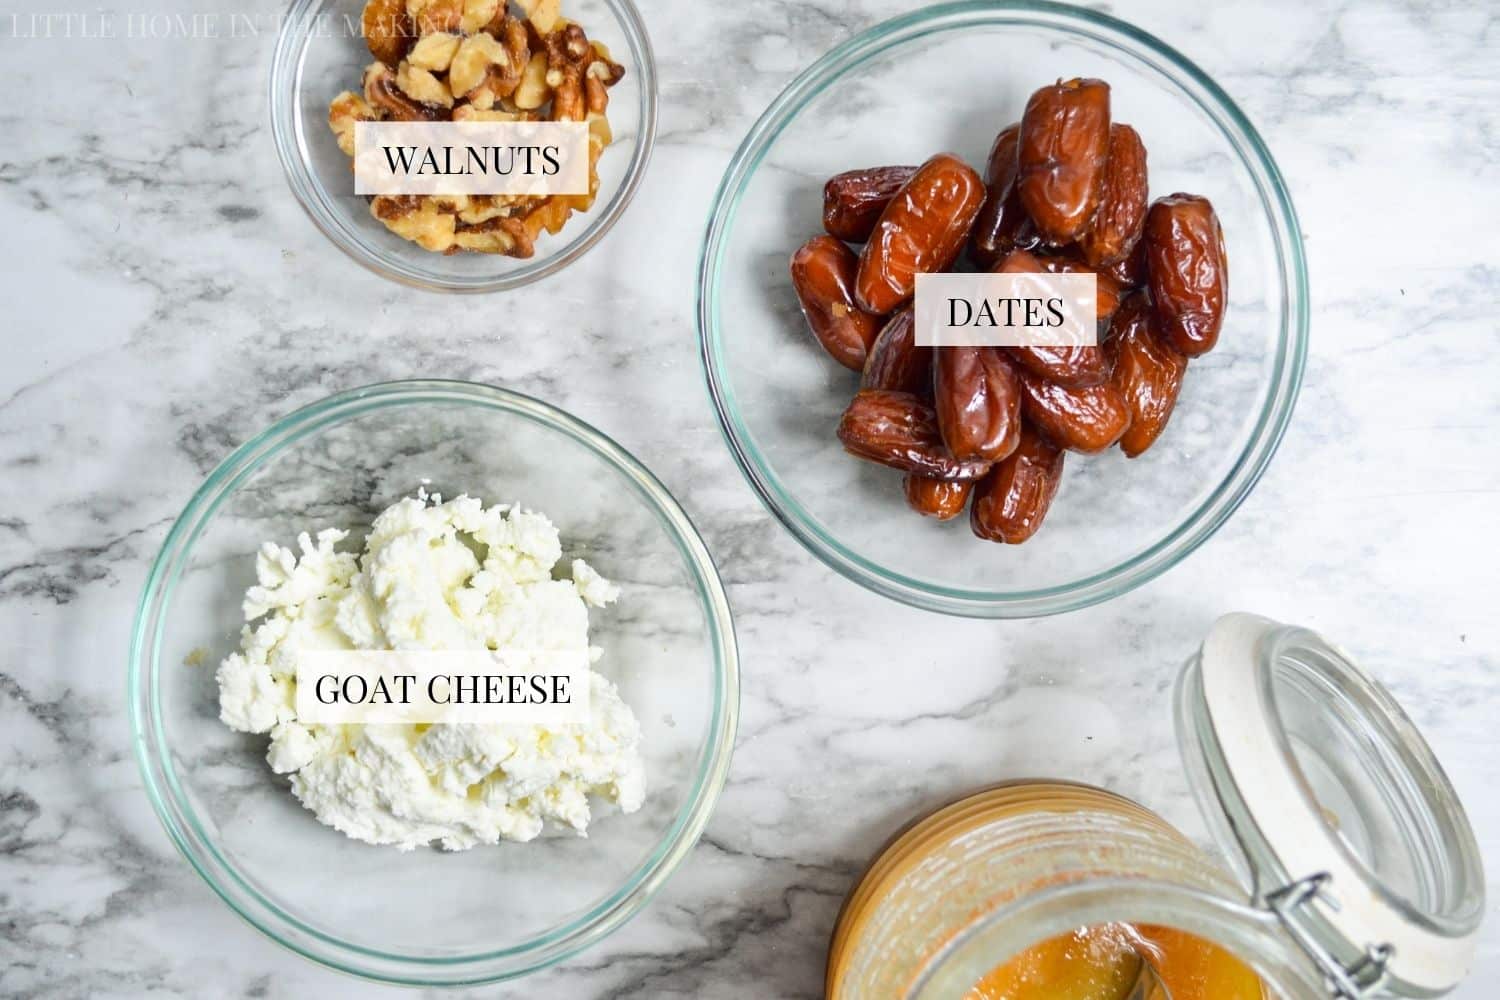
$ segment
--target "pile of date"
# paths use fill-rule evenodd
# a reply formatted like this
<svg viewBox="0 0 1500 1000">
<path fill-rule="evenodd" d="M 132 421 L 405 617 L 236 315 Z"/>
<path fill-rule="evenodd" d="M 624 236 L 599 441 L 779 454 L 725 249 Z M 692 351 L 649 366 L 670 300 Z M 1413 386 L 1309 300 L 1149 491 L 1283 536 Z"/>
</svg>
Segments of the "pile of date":
<svg viewBox="0 0 1500 1000">
<path fill-rule="evenodd" d="M 838 363 L 861 373 L 860 388 L 840 420 L 838 435 L 848 453 L 904 472 L 908 505 L 923 515 L 949 521 L 968 507 L 975 536 L 1017 545 L 1037 532 L 1058 489 L 1066 452 L 1099 453 L 1117 444 L 1129 458 L 1142 454 L 1163 433 L 1177 399 L 1190 359 L 1212 350 L 1219 336 L 1227 298 L 1227 261 L 1220 224 L 1208 199 L 1178 192 L 1148 204 L 1146 149 L 1132 126 L 1111 123 L 1109 85 L 1097 79 L 1076 79 L 1041 88 L 1030 97 L 1020 122 L 1002 131 L 993 144 L 984 178 L 954 154 L 939 154 L 918 167 L 875 167 L 837 175 L 824 187 L 824 233 L 798 248 L 791 261 L 792 281 L 813 336 Z M 960 269 L 1013 273 L 1096 273 L 1100 343 L 1065 347 L 917 347 L 912 304 L 917 274 Z"/>
</svg>

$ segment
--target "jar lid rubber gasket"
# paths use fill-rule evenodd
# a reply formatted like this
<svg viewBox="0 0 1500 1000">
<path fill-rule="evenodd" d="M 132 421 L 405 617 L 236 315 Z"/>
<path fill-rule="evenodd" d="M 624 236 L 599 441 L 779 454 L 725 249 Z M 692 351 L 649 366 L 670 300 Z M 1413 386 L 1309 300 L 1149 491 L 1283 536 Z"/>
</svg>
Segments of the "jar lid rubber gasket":
<svg viewBox="0 0 1500 1000">
<path fill-rule="evenodd" d="M 1327 973 L 1335 996 L 1358 996 L 1378 986 L 1399 996 L 1435 996 L 1454 988 L 1469 971 L 1483 909 L 1483 877 L 1474 833 L 1432 752 L 1386 690 L 1316 634 L 1248 614 L 1230 614 L 1215 623 L 1197 661 L 1188 665 L 1179 694 L 1180 735 L 1201 807 L 1220 836 L 1228 833 L 1243 852 L 1243 869 L 1257 902 L 1276 911 L 1294 938 Z M 1412 852 L 1430 855 L 1422 869 L 1440 873 L 1426 878 L 1427 891 L 1413 894 L 1383 875 L 1381 861 L 1366 857 L 1340 827 L 1345 814 L 1391 812 L 1405 807 L 1411 812 Z M 1311 780 L 1304 765 L 1318 762 L 1297 751 L 1316 739 L 1322 713 L 1330 735 L 1354 718 L 1360 736 L 1339 750 L 1371 759 L 1397 790 L 1376 793 L 1352 781 L 1341 785 L 1333 771 Z M 1301 691 L 1295 710 L 1306 716 L 1289 728 L 1288 690 Z M 1314 651 L 1310 658 L 1282 653 L 1292 649 Z M 1330 694 L 1325 708 L 1319 692 Z"/>
</svg>

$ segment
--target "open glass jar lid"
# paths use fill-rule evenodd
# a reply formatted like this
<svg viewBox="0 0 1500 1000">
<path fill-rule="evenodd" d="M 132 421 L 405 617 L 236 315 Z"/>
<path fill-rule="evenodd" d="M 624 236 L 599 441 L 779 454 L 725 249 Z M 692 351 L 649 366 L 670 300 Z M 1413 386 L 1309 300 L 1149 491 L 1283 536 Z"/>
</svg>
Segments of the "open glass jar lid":
<svg viewBox="0 0 1500 1000">
<path fill-rule="evenodd" d="M 1222 617 L 1181 671 L 1176 700 L 1179 739 L 1191 784 L 1235 873 L 1145 806 L 1103 789 L 1042 778 L 1005 781 L 960 797 L 909 824 L 888 842 L 852 888 L 831 936 L 826 991 L 833 1000 L 898 997 L 914 1000 L 978 1000 L 991 996 L 1102 996 L 1124 982 L 1132 998 L 1170 991 L 1174 1000 L 1431 998 L 1450 991 L 1468 975 L 1484 905 L 1483 872 L 1472 828 L 1432 752 L 1388 693 L 1337 649 L 1312 632 L 1243 613 Z M 1157 985 L 1130 974 L 1129 954 L 1150 963 Z"/>
<path fill-rule="evenodd" d="M 1239 849 L 1233 861 L 1256 906 L 1270 909 L 1324 975 L 1332 997 L 1364 998 L 1376 992 L 1403 997 L 1431 997 L 1452 990 L 1468 973 L 1484 908 L 1482 863 L 1475 837 L 1458 798 L 1428 745 L 1389 693 L 1336 648 L 1312 632 L 1243 613 L 1222 617 L 1179 679 L 1177 698 L 1178 736 L 1198 800 L 1221 846 Z"/>
</svg>

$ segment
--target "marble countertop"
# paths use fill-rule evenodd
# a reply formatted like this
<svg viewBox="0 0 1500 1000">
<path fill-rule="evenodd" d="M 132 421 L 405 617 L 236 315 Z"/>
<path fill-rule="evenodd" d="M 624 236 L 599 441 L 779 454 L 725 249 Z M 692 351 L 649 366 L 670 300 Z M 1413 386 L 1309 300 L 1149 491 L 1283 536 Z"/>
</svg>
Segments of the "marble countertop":
<svg viewBox="0 0 1500 1000">
<path fill-rule="evenodd" d="M 712 190 L 746 128 L 795 72 L 840 39 L 910 5 L 894 0 L 714 3 L 656 0 L 644 6 L 661 62 L 662 127 L 654 161 L 637 201 L 612 236 L 566 275 L 504 299 L 508 326 L 547 329 L 566 313 L 567 335 L 508 340 L 473 302 L 411 292 L 366 273 L 332 250 L 288 195 L 271 143 L 263 94 L 272 38 L 44 39 L 0 15 L 0 53 L 16 94 L 0 108 L 0 232 L 4 233 L 5 358 L 0 367 L 0 634 L 0 859 L 0 995 L 11 997 L 338 997 L 400 995 L 311 966 L 245 927 L 178 858 L 148 806 L 130 749 L 123 694 L 127 636 L 147 565 L 191 491 L 227 452 L 276 417 L 339 388 L 421 374 L 492 381 L 547 398 L 613 434 L 681 496 L 717 558 L 735 608 L 744 667 L 743 721 L 731 778 L 703 842 L 650 908 L 601 946 L 516 988 L 475 991 L 474 996 L 645 997 L 818 997 L 824 946 L 840 901 L 867 856 L 907 817 L 960 791 L 1007 776 L 1044 774 L 1099 783 L 1152 805 L 1198 837 L 1204 835 L 1178 764 L 1164 695 L 1175 669 L 1220 611 L 1247 609 L 1320 629 L 1362 654 L 1424 729 L 1467 803 L 1489 865 L 1491 911 L 1500 897 L 1500 637 L 1494 536 L 1500 509 L 1500 341 L 1497 337 L 1500 125 L 1499 21 L 1482 3 L 1280 1 L 1259 5 L 1163 0 L 1105 5 L 1206 65 L 1260 128 L 1289 181 L 1306 234 L 1313 290 L 1314 344 L 1297 416 L 1268 475 L 1227 527 L 1170 574 L 1107 605 L 1052 619 L 1006 623 L 952 620 L 899 607 L 843 580 L 803 551 L 757 502 L 722 445 L 701 380 L 692 312 L 696 253 Z M 1500 977 L 1500 922 L 1492 911 L 1473 978 L 1454 997 L 1485 1000 Z M 918 695 L 894 681 L 914 670 L 943 678 Z M 183 9 L 150 0 L 119 15 Z M 22 12 L 61 9 L 23 0 Z"/>
</svg>

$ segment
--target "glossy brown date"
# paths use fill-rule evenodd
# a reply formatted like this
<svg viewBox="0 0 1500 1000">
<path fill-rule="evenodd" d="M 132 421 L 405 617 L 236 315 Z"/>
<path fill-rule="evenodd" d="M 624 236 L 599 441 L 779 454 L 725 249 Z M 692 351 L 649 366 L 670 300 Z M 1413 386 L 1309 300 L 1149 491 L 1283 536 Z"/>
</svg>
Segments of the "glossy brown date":
<svg viewBox="0 0 1500 1000">
<path fill-rule="evenodd" d="M 1105 267 L 1102 272 L 1110 275 L 1124 288 L 1128 290 L 1144 287 L 1149 279 L 1145 253 L 1146 242 L 1143 238 L 1138 240 L 1131 252 L 1122 259 Z"/>
<path fill-rule="evenodd" d="M 1041 88 L 1030 97 L 1023 115 L 1019 137 L 1017 182 L 1023 206 L 1044 240 L 1056 246 L 1071 242 L 1086 229 L 1100 204 L 1109 149 L 1110 93 L 1108 84 L 1096 79 L 1075 79 Z"/>
<path fill-rule="evenodd" d="M 1164 430 L 1175 406 L 1189 360 L 1156 334 L 1154 314 L 1144 295 L 1134 295 L 1124 304 L 1115 319 L 1113 335 L 1105 347 L 1115 362 L 1113 383 L 1120 391 L 1131 413 L 1130 426 L 1120 440 L 1120 447 L 1127 457 L 1136 457 L 1148 449 Z"/>
<path fill-rule="evenodd" d="M 1138 134 L 1130 125 L 1114 124 L 1110 128 L 1109 154 L 1102 180 L 1102 191 L 1098 208 L 1088 229 L 1078 237 L 1077 246 L 1084 260 L 1092 266 L 1100 268 L 1127 258 L 1141 237 L 1148 207 L 1147 152 Z"/>
<path fill-rule="evenodd" d="M 1148 281 L 1161 334 L 1178 351 L 1190 357 L 1200 356 L 1215 347 L 1221 330 L 1227 298 L 1228 265 L 1221 226 L 1209 200 L 1199 196 L 1177 193 L 1155 201 L 1148 212 L 1144 237 L 1149 276 Z"/>
<path fill-rule="evenodd" d="M 881 330 L 869 352 L 862 375 L 861 388 L 897 390 L 924 397 L 930 396 L 932 389 L 932 348 L 915 345 L 914 309 L 909 306 L 892 315 Z"/>
<path fill-rule="evenodd" d="M 986 199 L 975 222 L 971 236 L 970 254 L 980 267 L 989 268 L 1018 246 L 1029 250 L 1039 242 L 1035 229 L 1021 202 L 1016 183 L 1020 124 L 1015 124 L 1000 133 L 991 148 L 986 171 Z"/>
<path fill-rule="evenodd" d="M 1052 346 L 1037 345 L 1033 346 L 1007 348 L 1010 357 L 1032 374 L 1063 387 L 1079 389 L 1101 385 L 1111 377 L 1111 364 L 1107 353 L 1102 346 Z"/>
<path fill-rule="evenodd" d="M 947 521 L 968 510 L 972 531 L 981 538 L 1017 545 L 1037 532 L 1058 490 L 1067 450 L 1099 454 L 1116 444 L 1132 459 L 1155 445 L 1171 419 L 1191 359 L 1216 345 L 1227 306 L 1227 257 L 1220 223 L 1207 199 L 1181 193 L 1150 202 L 1147 149 L 1135 128 L 1112 122 L 1111 89 L 1101 80 L 1078 78 L 1041 88 L 1031 95 L 1021 120 L 996 135 L 981 176 L 952 154 L 940 154 L 918 167 L 888 166 L 846 171 L 824 185 L 823 226 L 827 234 L 809 242 L 793 259 L 793 280 L 815 338 L 844 366 L 860 369 L 860 390 L 839 419 L 838 436 L 849 454 L 902 471 L 905 502 L 921 515 Z M 913 298 L 918 275 L 951 270 L 967 246 L 964 262 L 995 273 L 1094 274 L 1099 343 L 1074 347 L 917 347 Z"/>
<path fill-rule="evenodd" d="M 1015 249 L 990 270 L 994 273 L 1054 273 L 1095 274 L 1097 278 L 1096 287 L 1096 321 L 1101 332 L 1107 331 L 1112 317 L 1128 289 L 1112 274 L 1105 270 L 1094 268 L 1070 253 L 1058 254 L 1043 254 Z"/>
<path fill-rule="evenodd" d="M 998 461 L 1014 450 L 1019 439 L 1021 424 L 1021 397 L 1019 376 L 1007 358 L 997 349 L 990 347 L 946 347 L 937 349 L 934 364 L 934 398 L 940 432 L 947 448 L 956 458 Z"/>
<path fill-rule="evenodd" d="M 790 267 L 792 282 L 808 325 L 820 345 L 839 363 L 855 371 L 862 371 L 869 349 L 880 329 L 880 319 L 859 308 L 854 299 L 853 284 L 858 266 L 858 258 L 846 245 L 830 236 L 820 234 L 808 241 L 792 255 Z"/>
<path fill-rule="evenodd" d="M 1007 355 L 1029 371 L 1059 385 L 1075 388 L 1095 386 L 1109 380 L 1110 368 L 1107 355 L 1099 345 L 1065 346 L 1032 345 L 1005 348 Z M 1091 271 L 1087 266 L 1053 257 L 1043 257 L 1020 250 L 1011 252 L 994 270 L 998 273 L 1057 273 L 1061 271 Z M 1096 309 L 1100 311 L 1100 327 L 1105 330 L 1119 299 L 1119 286 L 1105 275 L 1098 277 Z"/>
<path fill-rule="evenodd" d="M 918 273 L 944 271 L 954 262 L 963 247 L 985 196 L 984 182 L 974 170 L 952 154 L 939 154 L 923 164 L 884 209 L 863 250 L 855 285 L 856 301 L 866 310 L 883 316 L 905 303 L 913 294 Z"/>
<path fill-rule="evenodd" d="M 1084 453 L 1102 452 L 1119 441 L 1129 428 L 1131 413 L 1124 396 L 1112 381 L 1091 387 L 1072 389 L 1055 384 L 1028 372 L 1022 372 L 1023 412 L 1026 418 L 1055 443 L 1067 449 Z"/>
<path fill-rule="evenodd" d="M 916 171 L 916 166 L 888 166 L 848 171 L 832 177 L 824 186 L 823 221 L 825 231 L 838 239 L 853 243 L 865 243 L 885 208 Z"/>
<path fill-rule="evenodd" d="M 904 478 L 904 492 L 909 507 L 918 513 L 942 521 L 952 520 L 963 512 L 973 488 L 974 480 L 943 480 L 908 473 Z"/>
<path fill-rule="evenodd" d="M 1020 544 L 1036 533 L 1046 515 L 1058 488 L 1064 467 L 1065 453 L 1034 428 L 1028 426 L 1023 430 L 1016 450 L 975 485 L 970 510 L 970 522 L 973 533 L 983 539 L 1010 544 Z"/>
<path fill-rule="evenodd" d="M 1056 256 L 1044 256 L 1040 258 L 1043 266 L 1049 273 L 1067 273 L 1080 274 L 1091 273 L 1096 275 L 1096 320 L 1101 334 L 1106 331 L 1127 290 L 1115 277 L 1106 271 L 1094 267 L 1069 255 Z"/>
<path fill-rule="evenodd" d="M 986 473 L 992 464 L 986 461 L 957 459 L 944 447 L 935 412 L 931 406 L 914 394 L 885 390 L 860 390 L 843 414 L 838 429 L 838 436 L 846 451 L 855 456 L 906 472 L 941 479 L 975 479 Z"/>
</svg>

